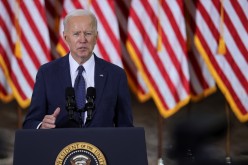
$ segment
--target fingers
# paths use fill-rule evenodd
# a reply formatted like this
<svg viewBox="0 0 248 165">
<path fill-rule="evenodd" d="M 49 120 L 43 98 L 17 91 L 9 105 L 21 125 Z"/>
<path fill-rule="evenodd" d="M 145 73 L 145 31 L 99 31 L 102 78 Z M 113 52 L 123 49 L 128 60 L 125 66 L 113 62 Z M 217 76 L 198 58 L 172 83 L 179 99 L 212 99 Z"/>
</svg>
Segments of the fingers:
<svg viewBox="0 0 248 165">
<path fill-rule="evenodd" d="M 56 109 L 52 115 L 46 115 L 43 119 L 42 124 L 40 128 L 43 129 L 49 129 L 54 128 L 57 126 L 55 125 L 56 119 L 57 117 L 60 112 L 60 108 L 59 107 L 57 108 Z"/>
<path fill-rule="evenodd" d="M 45 123 L 47 122 L 42 122 L 42 124 L 40 128 L 43 129 L 51 129 L 56 127 L 55 124 Z"/>
<path fill-rule="evenodd" d="M 57 108 L 56 109 L 53 114 L 52 117 L 53 115 L 56 119 L 57 117 L 60 112 L 60 108 L 59 107 Z"/>
</svg>

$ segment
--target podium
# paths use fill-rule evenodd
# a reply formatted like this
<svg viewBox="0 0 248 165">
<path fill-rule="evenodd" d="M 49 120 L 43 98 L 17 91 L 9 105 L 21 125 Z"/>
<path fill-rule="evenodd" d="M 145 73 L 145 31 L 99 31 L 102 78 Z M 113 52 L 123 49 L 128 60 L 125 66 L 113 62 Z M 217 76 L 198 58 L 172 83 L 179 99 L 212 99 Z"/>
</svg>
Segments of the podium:
<svg viewBox="0 0 248 165">
<path fill-rule="evenodd" d="M 80 128 L 53 129 L 43 130 L 17 130 L 15 135 L 14 154 L 14 165 L 42 165 L 46 164 L 49 165 L 76 164 L 76 160 L 87 165 L 106 165 L 148 165 L 145 139 L 144 128 L 127 127 L 129 128 L 120 127 L 118 128 L 88 128 L 84 129 Z"/>
</svg>

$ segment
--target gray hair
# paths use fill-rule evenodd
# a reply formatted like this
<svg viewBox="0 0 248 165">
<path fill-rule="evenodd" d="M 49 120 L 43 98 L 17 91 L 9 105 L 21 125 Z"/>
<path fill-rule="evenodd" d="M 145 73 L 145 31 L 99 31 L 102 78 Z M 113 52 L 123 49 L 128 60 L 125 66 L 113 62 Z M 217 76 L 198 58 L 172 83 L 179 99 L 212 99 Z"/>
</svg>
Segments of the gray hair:
<svg viewBox="0 0 248 165">
<path fill-rule="evenodd" d="M 66 26 L 69 19 L 74 16 L 91 16 L 92 20 L 93 20 L 93 24 L 95 28 L 96 31 L 97 29 L 97 20 L 95 16 L 91 11 L 83 9 L 77 9 L 67 14 L 63 21 L 64 28 L 64 30 Z"/>
</svg>

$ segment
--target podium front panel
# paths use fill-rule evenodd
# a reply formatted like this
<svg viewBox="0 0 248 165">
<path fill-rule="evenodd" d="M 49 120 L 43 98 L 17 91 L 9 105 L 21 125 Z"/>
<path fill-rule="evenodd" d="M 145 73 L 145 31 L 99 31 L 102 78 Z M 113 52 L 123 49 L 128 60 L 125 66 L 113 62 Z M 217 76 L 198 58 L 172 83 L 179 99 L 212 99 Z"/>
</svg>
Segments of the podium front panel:
<svg viewBox="0 0 248 165">
<path fill-rule="evenodd" d="M 15 139 L 14 154 L 14 165 L 27 165 L 31 164 L 42 165 L 54 165 L 59 156 L 59 155 L 66 156 L 72 149 L 66 147 L 74 143 L 79 144 L 88 144 L 93 146 L 100 150 L 106 160 L 107 165 L 147 165 L 147 156 L 145 140 L 145 134 L 143 128 L 122 128 L 68 128 L 64 129 L 34 130 L 20 130 L 16 131 Z M 97 157 L 97 152 L 95 156 Z M 94 162 L 91 163 L 94 165 Z"/>
</svg>

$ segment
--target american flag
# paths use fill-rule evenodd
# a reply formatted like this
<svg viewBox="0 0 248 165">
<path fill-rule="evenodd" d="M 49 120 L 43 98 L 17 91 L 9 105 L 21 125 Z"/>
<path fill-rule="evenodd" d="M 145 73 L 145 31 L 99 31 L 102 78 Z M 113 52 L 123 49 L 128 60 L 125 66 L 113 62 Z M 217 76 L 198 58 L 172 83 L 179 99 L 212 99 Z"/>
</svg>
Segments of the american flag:
<svg viewBox="0 0 248 165">
<path fill-rule="evenodd" d="M 201 0 L 196 1 L 188 1 L 187 6 L 190 12 L 190 17 L 194 20 L 193 25 L 194 31 L 194 38 L 196 46 L 204 59 L 209 69 L 220 89 L 226 98 L 230 106 L 240 121 L 244 122 L 248 120 L 248 76 L 247 72 L 248 68 L 248 6 L 248 0 L 237 1 L 227 0 L 223 1 L 207 0 L 209 1 Z M 222 52 L 218 54 L 218 49 L 222 44 Z M 220 42 L 221 37 L 223 38 L 224 42 Z"/>
<path fill-rule="evenodd" d="M 63 2 L 65 0 L 45 0 L 45 5 L 47 22 L 48 26 L 50 40 L 51 48 L 51 54 L 54 59 L 61 57 L 61 55 L 57 52 L 56 48 L 59 38 L 59 33 L 60 17 L 62 12 Z"/>
<path fill-rule="evenodd" d="M 133 0 L 130 15 L 128 29 L 129 27 L 129 33 L 127 45 L 129 51 L 136 65 L 142 72 L 143 77 L 148 85 L 157 106 L 162 116 L 169 117 L 182 107 L 188 103 L 190 99 L 197 101 L 211 94 L 216 91 L 215 82 L 207 68 L 205 63 L 194 45 L 192 40 L 193 36 L 192 29 L 187 21 L 186 11 L 184 11 L 184 0 L 178 0 L 173 1 L 165 0 L 155 1 L 147 0 L 145 1 Z M 160 42 L 162 43 L 162 47 L 159 48 Z"/>
<path fill-rule="evenodd" d="M 131 58 L 129 53 L 128 52 L 125 43 L 126 45 L 127 33 L 127 22 L 129 14 L 130 4 L 131 6 L 131 0 L 117 0 L 119 1 L 115 1 L 116 5 L 116 10 L 119 27 L 120 35 L 121 41 L 120 39 L 121 47 L 121 52 L 123 65 L 128 77 L 128 82 L 131 89 L 136 96 L 139 100 L 139 101 L 144 102 L 151 98 L 148 88 L 144 80 L 141 75 L 141 73 L 135 65 Z"/>
<path fill-rule="evenodd" d="M 189 60 L 189 65 L 190 81 L 191 97 L 193 101 L 198 101 L 205 98 L 206 97 L 213 93 L 217 90 L 215 81 L 208 69 L 206 64 L 204 60 L 197 49 L 194 43 L 194 32 L 193 34 L 194 29 L 192 26 L 192 22 L 193 22 L 188 15 L 189 11 L 187 9 L 185 18 L 187 35 L 187 52 Z"/>
<path fill-rule="evenodd" d="M 65 0 L 63 6 L 62 19 L 65 17 L 67 13 L 68 13 L 76 9 L 82 8 L 91 10 L 96 16 L 98 21 L 98 39 L 94 51 L 96 54 L 98 56 L 119 66 L 123 68 L 123 66 L 121 56 L 120 38 L 119 33 L 118 24 L 115 11 L 115 5 L 114 0 L 105 0 L 107 1 L 99 0 L 86 0 L 82 1 L 78 0 Z M 64 55 L 69 51 L 67 46 L 63 38 L 62 31 L 63 33 L 63 20 L 62 20 L 60 22 L 60 39 L 58 45 L 57 44 L 57 49 L 61 55 Z"/>
<path fill-rule="evenodd" d="M 188 60 L 186 45 L 186 35 L 183 6 L 183 0 L 169 1 L 161 0 L 163 1 L 143 0 L 144 1 L 137 0 L 133 0 L 131 5 L 130 14 L 128 21 L 128 36 L 127 47 L 130 54 L 136 65 L 141 72 L 144 79 L 148 86 L 148 87 L 161 115 L 165 117 L 169 117 L 182 107 L 188 103 L 190 99 L 190 82 Z"/>
<path fill-rule="evenodd" d="M 40 65 L 49 61 L 51 58 L 49 53 L 50 49 L 50 43 L 46 20 L 44 4 L 44 0 L 22 1 L 11 1 L 1 0 L 0 3 L 0 55 L 0 64 L 2 67 L 6 78 L 15 98 L 21 107 L 25 108 L 29 105 L 31 96 L 33 89 L 35 78 L 35 76 Z"/>
</svg>

